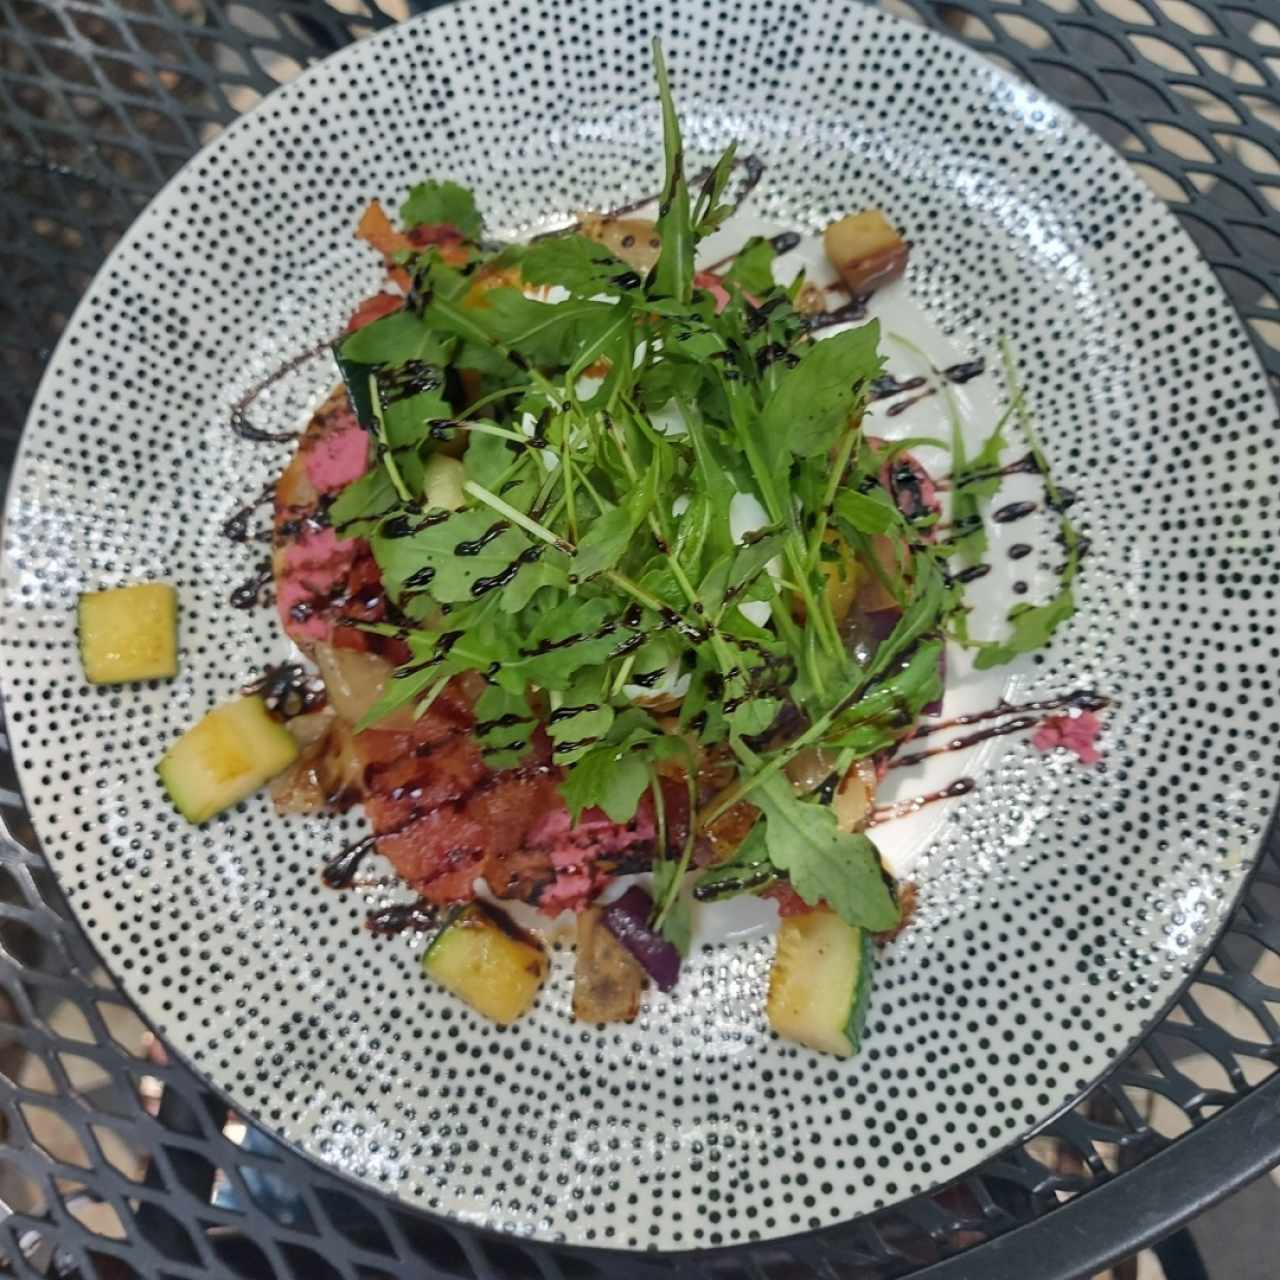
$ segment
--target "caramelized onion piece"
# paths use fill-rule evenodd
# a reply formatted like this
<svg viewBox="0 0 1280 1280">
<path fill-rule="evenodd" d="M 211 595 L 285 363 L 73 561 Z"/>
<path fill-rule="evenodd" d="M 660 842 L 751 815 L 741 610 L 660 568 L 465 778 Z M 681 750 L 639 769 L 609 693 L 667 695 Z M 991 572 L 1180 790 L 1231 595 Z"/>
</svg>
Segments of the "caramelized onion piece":
<svg viewBox="0 0 1280 1280">
<path fill-rule="evenodd" d="M 645 974 L 638 962 L 602 923 L 602 908 L 589 907 L 578 916 L 573 1001 L 573 1015 L 576 1020 L 590 1023 L 631 1022 L 639 1011 L 641 994 L 645 984 Z"/>
<path fill-rule="evenodd" d="M 318 779 L 317 768 L 325 749 L 326 739 L 336 718 L 332 708 L 326 707 L 318 711 L 294 717 L 285 726 L 303 750 L 293 765 L 272 782 L 270 792 L 275 809 L 282 814 L 308 814 L 322 812 L 326 806 L 326 797 Z"/>
<path fill-rule="evenodd" d="M 870 761 L 864 759 L 854 763 L 838 785 L 832 798 L 832 807 L 836 817 L 838 828 L 843 832 L 862 831 L 866 826 L 873 810 L 876 782 L 876 772 Z"/>
<path fill-rule="evenodd" d="M 314 659 L 324 681 L 330 704 L 340 717 L 351 726 L 357 724 L 383 693 L 394 669 L 385 659 L 371 653 L 319 643 L 315 646 Z M 384 729 L 407 729 L 412 727 L 413 707 L 407 706 L 393 713 L 378 724 Z"/>
</svg>

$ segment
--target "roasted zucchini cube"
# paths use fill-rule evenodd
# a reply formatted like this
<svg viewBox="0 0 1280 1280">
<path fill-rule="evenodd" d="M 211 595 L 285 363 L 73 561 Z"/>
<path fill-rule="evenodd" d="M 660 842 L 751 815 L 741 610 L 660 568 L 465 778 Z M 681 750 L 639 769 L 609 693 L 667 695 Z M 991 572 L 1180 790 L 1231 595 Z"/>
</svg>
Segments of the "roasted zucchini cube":
<svg viewBox="0 0 1280 1280">
<path fill-rule="evenodd" d="M 170 747 L 156 767 L 161 781 L 180 814 L 196 825 L 242 800 L 293 763 L 299 752 L 298 745 L 283 725 L 272 718 L 260 696 L 245 697 L 214 709 Z"/>
<path fill-rule="evenodd" d="M 820 909 L 782 919 L 767 1000 L 767 1015 L 770 1026 L 779 1036 L 818 1051 L 844 1058 L 852 1056 L 858 1049 L 869 1003 L 874 956 L 873 940 L 865 931 L 849 925 L 828 909 Z"/>
<path fill-rule="evenodd" d="M 78 601 L 78 628 L 80 652 L 86 678 L 93 684 L 113 684 L 174 677 L 177 673 L 177 597 L 174 587 L 165 583 L 146 583 L 81 594 Z"/>
<path fill-rule="evenodd" d="M 453 913 L 423 956 L 423 972 L 483 1016 L 505 1026 L 513 1022 L 530 1008 L 549 969 L 548 957 L 536 938 L 517 927 L 503 912 L 484 903 L 473 902 Z"/>
</svg>

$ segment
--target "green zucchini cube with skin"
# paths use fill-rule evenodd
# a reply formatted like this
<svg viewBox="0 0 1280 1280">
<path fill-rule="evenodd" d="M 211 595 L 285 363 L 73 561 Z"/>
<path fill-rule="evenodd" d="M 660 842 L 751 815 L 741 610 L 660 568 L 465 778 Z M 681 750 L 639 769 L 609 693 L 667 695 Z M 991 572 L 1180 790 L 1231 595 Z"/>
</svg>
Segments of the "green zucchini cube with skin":
<svg viewBox="0 0 1280 1280">
<path fill-rule="evenodd" d="M 250 695 L 214 709 L 173 744 L 156 767 L 161 781 L 180 814 L 197 825 L 246 798 L 294 762 L 300 750 L 287 729 L 271 717 L 262 698 Z"/>
<path fill-rule="evenodd" d="M 549 970 L 547 955 L 536 938 L 516 926 L 504 913 L 484 903 L 474 902 L 454 912 L 423 956 L 423 972 L 483 1016 L 502 1025 L 509 1025 L 525 1013 L 532 1004 Z"/>
<path fill-rule="evenodd" d="M 767 1010 L 769 1025 L 779 1036 L 812 1049 L 844 1058 L 853 1056 L 859 1047 L 870 999 L 871 977 L 874 964 L 874 945 L 868 932 L 847 924 L 832 911 L 821 909 L 783 919 L 779 932 L 777 950 L 770 977 Z"/>
</svg>

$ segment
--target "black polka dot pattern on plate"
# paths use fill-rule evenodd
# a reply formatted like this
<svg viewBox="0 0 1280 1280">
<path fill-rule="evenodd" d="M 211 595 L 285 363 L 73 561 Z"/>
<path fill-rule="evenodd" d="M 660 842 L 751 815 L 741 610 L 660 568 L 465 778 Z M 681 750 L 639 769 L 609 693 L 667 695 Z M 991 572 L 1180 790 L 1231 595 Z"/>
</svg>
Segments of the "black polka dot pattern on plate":
<svg viewBox="0 0 1280 1280">
<path fill-rule="evenodd" d="M 1047 100 L 961 49 L 875 13 L 843 4 L 601 3 L 588 6 L 459 4 L 353 47 L 274 95 L 180 172 L 111 257 L 68 329 L 35 405 L 12 492 L 7 531 L 3 677 L 14 747 L 45 850 L 102 956 L 169 1041 L 264 1124 L 338 1167 L 410 1202 L 519 1233 L 630 1248 L 688 1248 L 783 1235 L 850 1217 L 955 1176 L 1056 1112 L 1127 1047 L 1199 958 L 1234 897 L 1275 797 L 1277 759 L 1273 404 L 1242 328 L 1187 238 L 1109 150 Z M 865 1052 L 844 1064 L 771 1040 L 760 1014 L 770 943 L 718 947 L 696 955 L 674 997 L 650 996 L 635 1026 L 601 1031 L 568 1020 L 570 952 L 561 952 L 535 1014 L 506 1031 L 486 1025 L 422 980 L 411 939 L 375 940 L 360 928 L 366 902 L 322 888 L 318 860 L 358 832 L 359 819 L 277 819 L 262 796 L 196 830 L 175 818 L 154 780 L 154 761 L 182 729 L 288 650 L 269 610 L 231 611 L 227 595 L 255 571 L 254 551 L 221 538 L 220 524 L 278 473 L 289 446 L 246 443 L 228 430 L 229 407 L 269 371 L 335 333 L 381 272 L 351 227 L 370 196 L 394 206 L 419 177 L 447 175 L 474 187 L 496 233 L 517 234 L 652 191 L 661 155 L 647 41 L 662 35 L 697 164 L 733 137 L 768 162 L 757 207 L 781 223 L 816 231 L 835 214 L 875 203 L 912 239 L 911 290 L 940 326 L 975 353 L 1013 339 L 1046 437 L 1094 545 L 1078 590 L 1081 612 L 1052 648 L 1016 670 L 1016 697 L 1096 686 L 1113 697 L 1103 764 L 1089 771 L 1012 744 L 976 792 L 960 801 L 921 866 L 915 928 L 883 957 Z M 80 673 L 71 605 L 82 588 L 150 578 L 174 581 L 182 597 L 182 673 L 172 684 L 89 689 Z M 295 426 L 334 378 L 325 356 L 302 364 L 254 405 L 254 421 L 272 431 Z"/>
</svg>

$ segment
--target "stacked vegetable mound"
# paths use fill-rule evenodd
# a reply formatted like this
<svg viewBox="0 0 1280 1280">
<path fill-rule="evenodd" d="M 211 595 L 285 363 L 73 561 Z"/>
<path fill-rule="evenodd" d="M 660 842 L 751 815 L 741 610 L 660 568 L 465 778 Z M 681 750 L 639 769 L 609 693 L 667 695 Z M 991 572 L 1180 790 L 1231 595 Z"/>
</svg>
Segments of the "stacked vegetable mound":
<svg viewBox="0 0 1280 1280">
<path fill-rule="evenodd" d="M 397 288 L 362 303 L 336 353 L 349 398 L 320 413 L 277 489 L 276 574 L 285 627 L 319 662 L 331 703 L 320 739 L 292 733 L 306 749 L 277 798 L 283 809 L 366 804 L 379 848 L 429 904 L 460 903 L 424 955 L 427 971 L 486 1015 L 507 1023 L 529 1007 L 548 968 L 541 946 L 474 894 L 481 875 L 494 895 L 580 911 L 575 1014 L 593 1021 L 634 1018 L 645 973 L 669 990 L 690 944 L 692 899 L 770 892 L 784 915 L 768 1008 L 779 1033 L 828 1052 L 853 1053 L 865 1013 L 875 935 L 899 925 L 900 903 L 867 834 L 878 767 L 941 693 L 944 632 L 967 643 L 963 596 L 945 558 L 973 554 L 984 536 L 976 501 L 1000 482 L 1001 425 L 978 457 L 966 462 L 957 425 L 953 449 L 953 538 L 938 544 L 935 487 L 903 451 L 863 432 L 863 410 L 882 369 L 875 322 L 815 340 L 813 286 L 774 283 L 770 241 L 750 240 L 721 275 L 695 272 L 696 247 L 733 213 L 738 160 L 731 147 L 691 193 L 665 70 L 656 51 L 667 169 L 656 224 L 598 218 L 529 245 L 490 245 L 470 194 L 450 182 L 420 184 L 403 207 L 404 234 L 373 204 L 360 233 L 382 250 Z M 270 768 L 253 759 L 250 740 L 196 726 L 166 757 L 161 776 L 184 813 L 199 822 L 295 759 L 267 720 Z M 828 228 L 827 247 L 847 283 L 870 289 L 903 269 L 908 246 L 871 210 Z M 1070 610 L 1078 542 L 1064 518 L 1062 591 L 1045 605 L 1015 607 L 1010 640 L 977 644 L 980 667 L 1039 645 Z M 591 903 L 617 874 L 651 869 L 653 894 L 635 886 L 602 910 Z M 352 652 L 378 674 L 375 694 L 348 716 Z M 236 704 L 262 719 L 260 700 Z"/>
</svg>

